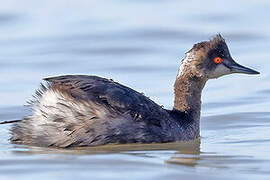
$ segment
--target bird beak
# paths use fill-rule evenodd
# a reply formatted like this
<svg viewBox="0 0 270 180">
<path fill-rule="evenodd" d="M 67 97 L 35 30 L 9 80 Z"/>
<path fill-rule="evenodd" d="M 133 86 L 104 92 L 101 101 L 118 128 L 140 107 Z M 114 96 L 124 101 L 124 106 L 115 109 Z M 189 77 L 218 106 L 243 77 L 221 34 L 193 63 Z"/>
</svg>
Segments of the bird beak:
<svg viewBox="0 0 270 180">
<path fill-rule="evenodd" d="M 251 74 L 260 74 L 260 72 L 254 70 L 243 66 L 237 63 L 233 60 L 231 60 L 229 64 L 226 64 L 226 66 L 230 69 L 232 73 L 236 73 Z"/>
</svg>

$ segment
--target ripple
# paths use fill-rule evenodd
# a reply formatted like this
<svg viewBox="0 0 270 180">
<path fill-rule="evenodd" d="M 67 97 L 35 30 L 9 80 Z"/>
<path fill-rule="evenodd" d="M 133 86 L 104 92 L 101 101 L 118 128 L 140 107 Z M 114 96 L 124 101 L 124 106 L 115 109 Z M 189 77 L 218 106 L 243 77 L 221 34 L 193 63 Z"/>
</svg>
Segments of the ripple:
<svg viewBox="0 0 270 180">
<path fill-rule="evenodd" d="M 191 30 L 185 30 L 185 31 L 178 29 L 169 29 L 158 27 L 150 29 L 145 29 L 129 30 L 129 32 L 125 33 L 125 37 L 139 38 L 144 39 L 148 39 L 167 40 L 186 40 L 203 39 L 205 36 L 206 38 L 205 34 Z"/>
<path fill-rule="evenodd" d="M 223 13 L 222 15 L 222 13 L 218 14 L 212 14 L 206 13 L 208 14 L 201 14 L 195 15 L 189 19 L 194 20 L 200 22 L 202 21 L 208 23 L 215 23 L 213 24 L 220 23 L 224 23 L 226 22 L 239 20 L 242 19 L 238 16 L 240 15 L 232 14 L 233 13 L 227 14 Z"/>
<path fill-rule="evenodd" d="M 21 20 L 23 16 L 20 14 L 4 13 L 0 13 L 0 26 L 8 25 L 13 24 L 14 24 L 20 20 Z"/>
<path fill-rule="evenodd" d="M 257 40 L 258 41 L 263 39 L 267 37 L 263 35 L 258 33 L 241 32 L 234 32 L 232 33 L 224 33 L 227 38 L 233 41 L 253 41 Z"/>
<path fill-rule="evenodd" d="M 102 71 L 109 71 L 131 73 L 148 72 L 168 72 L 168 71 L 170 72 L 174 70 L 175 70 L 175 66 L 119 66 L 115 67 L 112 67 L 99 69 Z"/>
<path fill-rule="evenodd" d="M 260 126 L 265 127 L 269 126 L 270 128 L 270 112 L 245 112 L 241 113 L 235 113 L 219 115 L 207 116 L 202 118 L 202 124 L 201 124 L 203 129 L 211 130 L 224 129 L 234 129 L 232 128 L 238 129 L 250 127 L 258 127 Z"/>
</svg>

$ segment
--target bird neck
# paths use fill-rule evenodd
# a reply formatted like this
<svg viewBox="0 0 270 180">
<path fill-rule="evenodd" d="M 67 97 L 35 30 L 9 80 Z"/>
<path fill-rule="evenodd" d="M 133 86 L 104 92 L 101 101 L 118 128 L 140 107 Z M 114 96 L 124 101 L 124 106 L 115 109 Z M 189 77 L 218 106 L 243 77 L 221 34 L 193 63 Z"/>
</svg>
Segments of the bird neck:
<svg viewBox="0 0 270 180">
<path fill-rule="evenodd" d="M 197 128 L 199 128 L 200 117 L 201 105 L 201 94 L 207 80 L 207 79 L 200 76 L 195 75 L 189 71 L 188 66 L 184 66 L 184 64 L 181 65 L 184 67 L 180 67 L 178 76 L 177 77 L 174 86 L 175 99 L 174 100 L 174 110 L 176 110 L 187 113 L 191 118 L 193 123 L 196 127 Z"/>
</svg>

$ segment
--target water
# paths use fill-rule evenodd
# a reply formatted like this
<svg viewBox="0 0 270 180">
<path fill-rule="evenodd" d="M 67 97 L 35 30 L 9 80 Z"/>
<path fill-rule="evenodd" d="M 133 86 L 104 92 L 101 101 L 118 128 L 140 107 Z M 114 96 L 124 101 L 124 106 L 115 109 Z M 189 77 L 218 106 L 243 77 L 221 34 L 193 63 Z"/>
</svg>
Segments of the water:
<svg viewBox="0 0 270 180">
<path fill-rule="evenodd" d="M 247 0 L 207 1 L 167 1 L 163 0 L 149 1 L 95 0 L 89 1 L 79 0 L 75 1 L 49 0 L 43 2 L 34 0 L 22 1 L 1 1 L 0 12 L 0 119 L 7 120 L 21 118 L 30 112 L 23 105 L 31 96 L 43 77 L 65 74 L 93 74 L 113 79 L 144 93 L 158 103 L 172 109 L 173 99 L 173 85 L 180 61 L 195 42 L 206 40 L 220 31 L 226 39 L 234 59 L 240 63 L 261 71 L 261 76 L 232 75 L 209 81 L 204 89 L 201 126 L 201 142 L 179 143 L 148 145 L 134 145 L 108 146 L 92 148 L 80 148 L 68 150 L 39 148 L 12 144 L 8 141 L 10 125 L 0 125 L 0 179 L 29 179 L 36 177 L 43 179 L 90 179 L 181 179 L 266 179 L 270 179 L 270 103 L 269 60 L 270 30 L 269 17 L 270 2 L 265 0 L 259 1 Z"/>
</svg>

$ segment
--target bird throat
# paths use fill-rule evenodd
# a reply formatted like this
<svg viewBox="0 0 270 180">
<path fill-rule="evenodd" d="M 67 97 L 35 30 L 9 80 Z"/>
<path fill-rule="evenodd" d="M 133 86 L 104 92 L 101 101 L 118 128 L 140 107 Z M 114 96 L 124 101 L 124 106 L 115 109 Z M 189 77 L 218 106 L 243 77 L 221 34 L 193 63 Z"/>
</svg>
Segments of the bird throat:
<svg viewBox="0 0 270 180">
<path fill-rule="evenodd" d="M 180 66 L 179 72 L 174 85 L 174 92 L 175 96 L 174 101 L 174 110 L 178 110 L 179 111 L 184 112 L 191 116 L 192 119 L 199 122 L 200 118 L 201 104 L 201 94 L 207 80 L 207 79 L 200 76 L 194 75 L 194 73 L 190 73 L 190 69 L 186 68 L 191 66 L 184 66 L 184 64 L 183 63 L 181 68 Z"/>
</svg>

